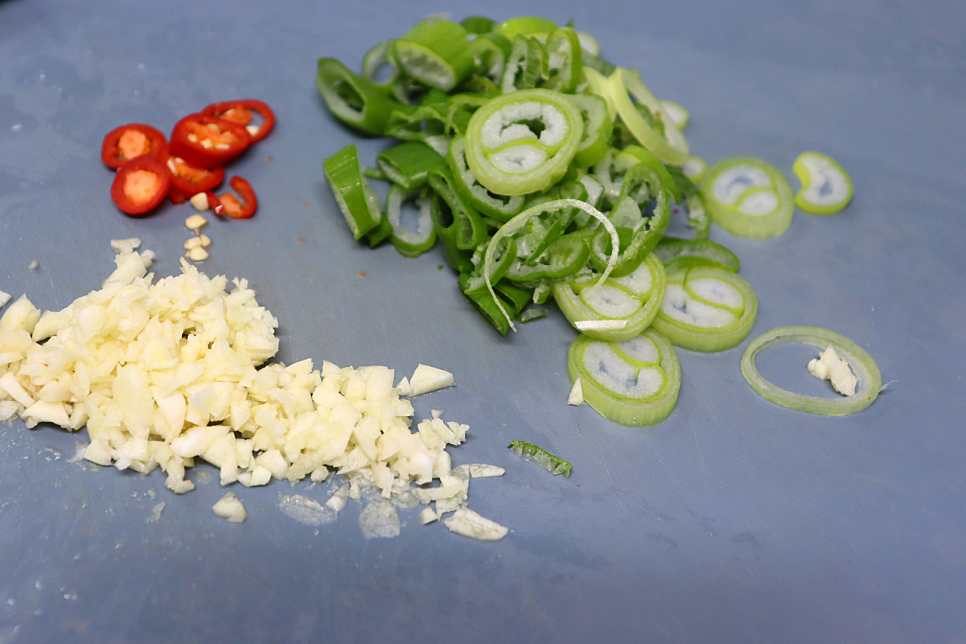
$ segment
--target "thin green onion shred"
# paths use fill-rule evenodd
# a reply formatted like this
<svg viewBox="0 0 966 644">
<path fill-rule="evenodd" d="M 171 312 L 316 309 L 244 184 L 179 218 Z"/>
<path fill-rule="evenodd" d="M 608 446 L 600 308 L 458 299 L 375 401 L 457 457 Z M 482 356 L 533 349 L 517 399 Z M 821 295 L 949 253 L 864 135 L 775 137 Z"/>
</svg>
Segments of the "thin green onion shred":
<svg viewBox="0 0 966 644">
<path fill-rule="evenodd" d="M 835 332 L 821 328 L 800 326 L 778 328 L 764 334 L 750 343 L 741 360 L 742 374 L 756 392 L 768 401 L 783 407 L 814 414 L 837 416 L 850 415 L 861 411 L 870 406 L 883 388 L 880 371 L 875 361 L 865 350 L 849 339 Z M 831 346 L 841 358 L 847 362 L 858 378 L 858 390 L 851 396 L 830 398 L 811 396 L 787 391 L 766 380 L 757 369 L 756 358 L 763 351 L 771 347 L 787 343 L 811 345 L 823 350 Z"/>
<path fill-rule="evenodd" d="M 572 472 L 572 467 L 571 463 L 551 454 L 539 447 L 533 444 L 520 441 L 512 441 L 508 447 L 514 454 L 523 459 L 544 468 L 553 475 L 562 475 L 568 478 Z"/>
</svg>

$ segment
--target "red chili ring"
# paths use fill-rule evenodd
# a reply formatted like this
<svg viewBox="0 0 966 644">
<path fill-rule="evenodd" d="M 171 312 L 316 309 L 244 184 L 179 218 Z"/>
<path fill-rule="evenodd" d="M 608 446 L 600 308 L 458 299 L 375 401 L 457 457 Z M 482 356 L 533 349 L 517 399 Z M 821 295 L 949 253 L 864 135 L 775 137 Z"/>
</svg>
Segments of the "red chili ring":
<svg viewBox="0 0 966 644">
<path fill-rule="evenodd" d="M 209 105 L 202 110 L 203 114 L 217 117 L 232 121 L 231 117 L 226 118 L 225 115 L 233 109 L 238 109 L 257 112 L 263 119 L 257 132 L 251 135 L 251 142 L 255 143 L 265 138 L 273 129 L 275 122 L 274 113 L 266 103 L 255 99 L 244 99 L 232 101 L 220 102 Z M 246 127 L 251 119 L 234 121 Z"/>
<path fill-rule="evenodd" d="M 132 123 L 117 127 L 106 135 L 102 143 L 101 158 L 105 165 L 112 170 L 116 170 L 132 158 L 143 155 L 148 155 L 164 160 L 168 154 L 168 144 L 163 134 L 151 126 L 139 123 Z M 147 150 L 128 156 L 121 151 L 121 141 L 124 134 L 130 131 L 134 131 L 146 137 Z"/>
<path fill-rule="evenodd" d="M 243 152 L 251 143 L 252 137 L 244 126 L 224 119 L 195 112 L 184 117 L 174 126 L 169 146 L 171 155 L 182 158 L 191 165 L 201 168 L 215 168 L 223 165 Z M 203 143 L 207 140 L 209 145 Z"/>
<path fill-rule="evenodd" d="M 152 156 L 142 155 L 128 160 L 118 170 L 111 187 L 111 196 L 116 205 L 128 215 L 137 216 L 147 213 L 157 207 L 169 192 L 171 180 L 170 172 L 165 163 Z M 156 178 L 152 179 L 146 174 L 153 174 Z"/>
</svg>

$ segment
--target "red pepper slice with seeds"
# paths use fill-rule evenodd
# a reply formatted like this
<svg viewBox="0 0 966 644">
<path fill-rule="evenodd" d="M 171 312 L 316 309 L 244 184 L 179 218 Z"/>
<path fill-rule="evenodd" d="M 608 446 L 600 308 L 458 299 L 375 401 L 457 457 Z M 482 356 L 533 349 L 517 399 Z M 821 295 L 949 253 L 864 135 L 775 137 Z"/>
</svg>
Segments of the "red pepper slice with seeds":
<svg viewBox="0 0 966 644">
<path fill-rule="evenodd" d="M 209 205 L 216 215 L 226 214 L 235 219 L 246 219 L 252 217 L 257 207 L 257 198 L 254 191 L 249 183 L 241 177 L 235 175 L 229 182 L 232 189 L 237 193 L 238 197 L 229 192 L 216 197 L 212 193 L 208 193 Z"/>
<path fill-rule="evenodd" d="M 235 122 L 247 128 L 252 127 L 258 128 L 253 132 L 250 130 L 252 144 L 260 141 L 266 137 L 274 127 L 275 119 L 274 113 L 266 103 L 253 99 L 238 100 L 214 103 L 204 108 L 201 113 Z M 256 126 L 251 126 L 253 118 L 252 111 L 261 116 L 262 122 Z"/>
<path fill-rule="evenodd" d="M 173 129 L 169 146 L 171 155 L 181 158 L 193 166 L 210 169 L 222 166 L 243 152 L 251 143 L 251 136 L 245 127 L 237 123 L 216 117 L 195 112 L 186 116 L 176 123 Z"/>
<path fill-rule="evenodd" d="M 131 123 L 115 128 L 106 135 L 102 143 L 101 158 L 105 165 L 112 170 L 116 170 L 129 160 L 145 154 L 163 160 L 168 156 L 168 144 L 164 135 L 156 129 L 148 125 L 140 123 Z"/>
<path fill-rule="evenodd" d="M 166 163 L 150 155 L 141 155 L 125 162 L 118 170 L 111 187 L 111 196 L 117 207 L 130 216 L 138 216 L 151 211 L 161 203 L 170 190 L 171 175 Z"/>
<path fill-rule="evenodd" d="M 225 172 L 223 166 L 212 169 L 199 168 L 189 164 L 179 157 L 168 157 L 166 164 L 171 174 L 171 184 L 169 197 L 173 203 L 181 203 L 199 193 L 209 191 L 221 184 L 224 178 Z"/>
</svg>

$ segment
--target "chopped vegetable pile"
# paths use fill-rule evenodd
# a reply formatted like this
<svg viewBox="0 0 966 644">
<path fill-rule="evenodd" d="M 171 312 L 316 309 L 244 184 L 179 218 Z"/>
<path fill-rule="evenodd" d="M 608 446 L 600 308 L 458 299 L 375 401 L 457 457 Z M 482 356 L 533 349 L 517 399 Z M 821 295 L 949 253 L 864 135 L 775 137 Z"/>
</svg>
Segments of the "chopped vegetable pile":
<svg viewBox="0 0 966 644">
<path fill-rule="evenodd" d="M 642 426 L 660 422 L 672 412 L 681 380 L 674 346 L 697 351 L 723 351 L 739 345 L 751 331 L 759 305 L 754 289 L 736 274 L 741 262 L 730 250 L 707 239 L 712 220 L 734 234 L 760 240 L 779 235 L 790 226 L 795 205 L 810 212 L 829 213 L 844 208 L 852 194 L 851 182 L 843 168 L 824 154 L 805 152 L 794 165 L 803 187 L 795 198 L 783 173 L 767 161 L 746 157 L 727 158 L 711 166 L 691 154 L 683 130 L 691 116 L 683 106 L 655 97 L 637 72 L 605 61 L 593 36 L 539 17 L 518 17 L 499 23 L 477 15 L 458 23 L 432 16 L 395 39 L 378 43 L 364 55 L 360 74 L 331 58 L 319 59 L 316 84 L 329 110 L 351 129 L 401 140 L 379 153 L 374 167 L 363 167 L 352 144 L 325 160 L 325 175 L 353 237 L 374 246 L 387 241 L 408 258 L 420 255 L 439 243 L 464 295 L 500 334 L 547 313 L 540 305 L 552 298 L 580 335 L 570 349 L 571 401 L 585 401 L 606 417 L 624 425 Z M 692 240 L 664 237 L 673 211 L 686 213 Z M 401 211 L 408 201 L 420 211 L 415 231 L 404 226 Z M 391 181 L 385 209 L 366 178 Z"/>
</svg>

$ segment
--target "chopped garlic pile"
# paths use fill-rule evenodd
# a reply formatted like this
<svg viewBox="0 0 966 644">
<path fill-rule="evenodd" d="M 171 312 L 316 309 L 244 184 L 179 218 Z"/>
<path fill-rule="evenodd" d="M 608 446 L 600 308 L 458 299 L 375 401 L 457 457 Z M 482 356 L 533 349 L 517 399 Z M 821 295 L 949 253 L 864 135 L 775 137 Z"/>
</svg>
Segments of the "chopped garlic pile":
<svg viewBox="0 0 966 644">
<path fill-rule="evenodd" d="M 0 319 L 0 420 L 21 416 L 30 428 L 45 421 L 75 432 L 86 425 L 90 441 L 83 456 L 94 463 L 146 473 L 160 467 L 167 475 L 166 486 L 179 494 L 195 488 L 184 474 L 200 458 L 220 468 L 220 484 L 263 485 L 274 479 L 323 481 L 333 469 L 347 477 L 353 489 L 376 488 L 382 498 L 398 498 L 412 486 L 440 480 L 440 486 L 415 489 L 420 503 L 435 503 L 437 515 L 465 508 L 470 474 L 470 467 L 451 468 L 447 446 L 463 443 L 468 425 L 443 421 L 438 411 L 411 431 L 413 407 L 393 385 L 394 371 L 386 367 L 340 368 L 327 360 L 318 371 L 311 361 L 260 366 L 277 353 L 276 319 L 257 302 L 246 281 L 236 279 L 230 293 L 225 276 L 210 278 L 182 259 L 182 274 L 155 281 L 148 271 L 154 255 L 149 251 L 138 253 L 126 242 L 117 244 L 117 268 L 100 289 L 80 298 L 62 311 L 42 313 L 24 296 L 12 304 Z M 419 393 L 452 384 L 452 373 L 421 365 L 412 380 Z M 360 496 L 346 489 L 330 503 Z"/>
<path fill-rule="evenodd" d="M 830 380 L 834 389 L 841 394 L 850 396 L 855 393 L 858 379 L 851 371 L 847 362 L 838 356 L 834 348 L 830 346 L 817 357 L 808 363 L 807 368 L 810 373 L 821 380 Z"/>
</svg>

